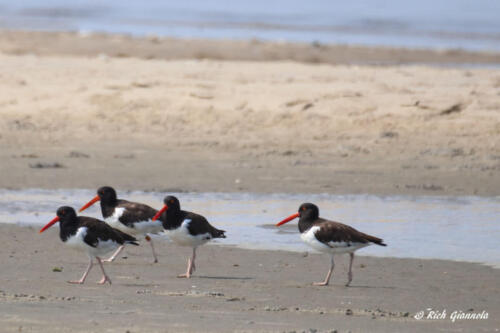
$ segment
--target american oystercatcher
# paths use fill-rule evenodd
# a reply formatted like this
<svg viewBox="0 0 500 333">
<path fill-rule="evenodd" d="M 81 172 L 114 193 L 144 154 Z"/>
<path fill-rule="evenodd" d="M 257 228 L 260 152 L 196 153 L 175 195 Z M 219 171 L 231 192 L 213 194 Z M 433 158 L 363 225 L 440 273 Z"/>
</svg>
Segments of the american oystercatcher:
<svg viewBox="0 0 500 333">
<path fill-rule="evenodd" d="M 188 261 L 187 272 L 177 277 L 182 277 L 189 278 L 195 270 L 195 266 L 196 248 L 214 238 L 226 238 L 224 230 L 219 230 L 209 224 L 205 217 L 188 211 L 181 210 L 179 200 L 174 196 L 166 196 L 164 199 L 164 206 L 153 218 L 153 220 L 161 219 L 166 234 L 170 239 L 179 245 L 192 247 L 193 251 L 192 256 Z"/>
<path fill-rule="evenodd" d="M 80 208 L 79 212 L 83 211 L 98 201 L 100 201 L 102 215 L 105 222 L 114 228 L 118 229 L 123 232 L 131 234 L 137 237 L 142 235 L 151 246 L 154 259 L 154 264 L 158 262 L 157 256 L 154 247 L 153 242 L 149 234 L 156 234 L 164 230 L 160 221 L 153 221 L 152 218 L 158 211 L 144 204 L 126 201 L 127 200 L 117 199 L 116 191 L 112 187 L 104 186 L 97 189 L 97 195 L 86 204 Z M 120 246 L 112 256 L 103 262 L 110 262 L 114 260 L 125 246 Z"/>
<path fill-rule="evenodd" d="M 102 270 L 103 276 L 99 284 L 103 284 L 107 282 L 111 283 L 110 279 L 105 272 L 102 263 L 101 256 L 108 253 L 125 244 L 139 245 L 134 237 L 120 231 L 111 227 L 99 220 L 89 217 L 77 216 L 75 210 L 71 207 L 63 206 L 57 209 L 57 216 L 40 230 L 40 234 L 58 221 L 60 224 L 60 238 L 65 244 L 78 249 L 86 251 L 89 257 L 89 265 L 80 280 L 76 281 L 67 281 L 70 283 L 79 284 L 83 284 L 87 276 L 93 265 L 93 258 L 96 258 Z"/>
<path fill-rule="evenodd" d="M 301 239 L 307 244 L 316 250 L 321 252 L 330 253 L 331 257 L 331 265 L 327 275 L 323 282 L 314 283 L 314 285 L 324 286 L 328 284 L 334 268 L 334 254 L 350 253 L 350 258 L 347 287 L 351 282 L 353 277 L 352 270 L 352 266 L 354 258 L 354 252 L 359 249 L 370 245 L 373 243 L 378 245 L 385 246 L 382 239 L 362 233 L 347 225 L 340 223 L 327 220 L 319 217 L 319 210 L 317 206 L 311 203 L 303 203 L 299 208 L 298 213 L 291 215 L 275 225 L 280 226 L 298 217 L 300 217 L 298 227 L 301 234 Z"/>
</svg>

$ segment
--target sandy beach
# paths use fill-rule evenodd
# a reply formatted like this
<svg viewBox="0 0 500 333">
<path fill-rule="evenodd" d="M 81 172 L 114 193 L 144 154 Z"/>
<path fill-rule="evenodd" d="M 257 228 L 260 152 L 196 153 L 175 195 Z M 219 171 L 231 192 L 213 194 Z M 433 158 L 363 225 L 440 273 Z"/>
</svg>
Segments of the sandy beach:
<svg viewBox="0 0 500 333">
<path fill-rule="evenodd" d="M 143 39 L 113 35 L 0 31 L 0 188 L 17 189 L 95 188 L 107 184 L 122 191 L 195 192 L 316 193 L 395 195 L 500 196 L 500 54 L 454 50 L 438 51 L 245 41 L 181 40 L 153 37 Z M 331 286 L 325 288 L 310 286 L 327 273 L 328 256 L 280 251 L 259 251 L 212 245 L 199 250 L 198 270 L 191 281 L 174 278 L 184 269 L 189 249 L 157 241 L 160 263 L 152 265 L 148 246 L 127 249 L 123 258 L 107 266 L 113 286 L 95 285 L 100 276 L 96 267 L 83 287 L 64 282 L 79 277 L 87 265 L 86 255 L 68 250 L 59 239 L 56 227 L 41 235 L 35 228 L 0 224 L 1 259 L 0 282 L 0 331 L 13 332 L 168 332 L 178 331 L 301 332 L 397 332 L 492 332 L 500 330 L 499 270 L 479 264 L 432 260 L 358 257 L 355 262 L 353 287 L 345 288 L 347 258 L 339 257 Z M 450 321 L 452 312 L 488 313 L 488 319 Z M 446 312 L 446 319 L 414 319 L 415 314 L 429 309 Z"/>
<path fill-rule="evenodd" d="M 500 187 L 500 123 L 499 118 L 500 70 L 495 68 L 476 69 L 435 67 L 415 64 L 386 66 L 300 63 L 289 60 L 265 61 L 265 54 L 257 61 L 240 60 L 190 59 L 164 60 L 135 58 L 132 46 L 128 58 L 113 56 L 120 47 L 135 45 L 137 41 L 109 36 L 84 37 L 62 34 L 64 40 L 73 37 L 73 44 L 61 42 L 67 50 L 45 51 L 59 34 L 23 33 L 0 33 L 1 55 L 0 106 L 2 113 L 0 121 L 0 172 L 8 177 L 0 177 L 0 188 L 95 188 L 105 183 L 128 190 L 286 192 L 457 195 L 498 195 Z M 99 47 L 91 53 L 79 49 L 93 42 Z M 433 52 L 435 58 L 451 61 L 446 55 Z M 483 55 L 477 53 L 475 60 L 480 61 Z M 236 42 L 233 49 L 241 50 Z"/>
</svg>

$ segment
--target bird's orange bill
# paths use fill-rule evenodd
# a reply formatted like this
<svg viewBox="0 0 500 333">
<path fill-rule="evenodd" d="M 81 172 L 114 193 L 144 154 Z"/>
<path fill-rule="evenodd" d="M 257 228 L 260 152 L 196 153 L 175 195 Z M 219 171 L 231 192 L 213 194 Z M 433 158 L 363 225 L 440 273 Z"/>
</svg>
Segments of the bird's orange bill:
<svg viewBox="0 0 500 333">
<path fill-rule="evenodd" d="M 152 218 L 152 221 L 154 221 L 158 219 L 164 211 L 165 212 L 168 208 L 168 207 L 166 204 L 162 209 L 158 211 L 156 215 Z"/>
<path fill-rule="evenodd" d="M 52 226 L 54 224 L 59 221 L 59 217 L 56 216 L 53 220 L 52 220 L 39 231 L 41 233 Z"/>
<path fill-rule="evenodd" d="M 288 217 L 276 224 L 276 226 L 280 226 L 298 217 L 299 217 L 299 213 L 295 213 L 297 214 L 294 214 Z"/>
<path fill-rule="evenodd" d="M 79 212 L 81 212 L 88 208 L 101 199 L 100 198 L 98 195 L 96 196 L 83 206 L 79 209 Z"/>
</svg>

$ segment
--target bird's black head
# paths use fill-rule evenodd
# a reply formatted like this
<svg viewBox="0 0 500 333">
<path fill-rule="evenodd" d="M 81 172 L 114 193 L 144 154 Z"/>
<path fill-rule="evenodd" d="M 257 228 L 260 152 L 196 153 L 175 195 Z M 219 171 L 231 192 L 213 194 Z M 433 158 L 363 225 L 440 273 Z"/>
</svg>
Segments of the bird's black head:
<svg viewBox="0 0 500 333">
<path fill-rule="evenodd" d="M 311 225 L 319 216 L 319 210 L 317 206 L 311 203 L 302 203 L 298 210 L 298 213 L 292 214 L 292 215 L 277 223 L 276 226 L 280 226 L 293 220 L 299 217 L 299 229 L 302 233 L 304 229 L 304 225 Z"/>
<path fill-rule="evenodd" d="M 311 203 L 302 203 L 298 210 L 298 213 L 300 217 L 300 219 L 309 220 L 314 220 L 318 218 L 319 216 L 319 208 L 315 205 Z"/>
<path fill-rule="evenodd" d="M 168 211 L 176 211 L 180 210 L 180 203 L 178 199 L 174 196 L 166 196 L 164 199 L 164 204 L 168 207 Z"/>
<path fill-rule="evenodd" d="M 63 222 L 67 221 L 71 221 L 75 219 L 77 217 L 76 212 L 72 207 L 66 206 L 62 206 L 58 208 L 57 212 L 57 216 L 58 216 L 60 221 Z"/>
<path fill-rule="evenodd" d="M 101 202 L 107 204 L 116 202 L 117 198 L 117 195 L 115 190 L 111 187 L 107 186 L 102 186 L 104 187 L 100 187 L 97 191 L 97 195 L 99 196 Z"/>
<path fill-rule="evenodd" d="M 57 216 L 53 219 L 40 230 L 40 234 L 46 230 L 59 221 L 61 230 L 64 228 L 74 228 L 74 226 L 78 225 L 78 221 L 77 216 L 75 211 L 72 207 L 66 206 L 60 206 L 57 211 Z"/>
<path fill-rule="evenodd" d="M 180 211 L 180 203 L 178 199 L 174 196 L 166 196 L 163 201 L 164 201 L 164 205 L 156 214 L 152 219 L 154 221 L 160 218 L 163 224 L 165 228 L 165 219 L 169 217 L 173 217 L 178 215 Z M 162 215 L 164 219 L 161 219 Z"/>
</svg>

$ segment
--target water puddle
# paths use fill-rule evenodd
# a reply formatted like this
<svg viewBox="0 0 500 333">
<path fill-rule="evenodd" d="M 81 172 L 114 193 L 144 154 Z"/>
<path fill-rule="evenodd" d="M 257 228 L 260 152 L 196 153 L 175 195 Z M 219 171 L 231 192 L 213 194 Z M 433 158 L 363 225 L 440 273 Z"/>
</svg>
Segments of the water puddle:
<svg viewBox="0 0 500 333">
<path fill-rule="evenodd" d="M 371 246 L 360 250 L 358 254 L 388 257 L 432 258 L 485 263 L 500 268 L 500 248 L 498 240 L 500 236 L 500 197 L 487 198 L 481 197 L 455 197 L 344 195 L 221 193 L 174 193 L 180 200 L 183 209 L 194 211 L 206 216 L 212 224 L 227 231 L 228 238 L 217 242 L 225 244 L 258 249 L 278 249 L 296 251 L 312 251 L 300 241 L 296 221 L 278 228 L 273 225 L 281 219 L 296 212 L 299 205 L 306 201 L 315 203 L 320 207 L 320 216 L 351 225 L 361 231 L 383 238 L 389 247 Z M 0 191 L 0 222 L 41 226 L 54 217 L 57 206 L 66 205 L 78 208 L 95 195 L 95 191 L 78 189 L 72 190 L 6 190 Z M 119 197 L 133 201 L 142 202 L 158 209 L 162 206 L 163 193 L 135 192 L 119 192 Z M 86 210 L 85 215 L 101 218 L 99 204 Z"/>
</svg>

